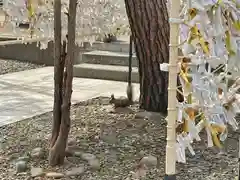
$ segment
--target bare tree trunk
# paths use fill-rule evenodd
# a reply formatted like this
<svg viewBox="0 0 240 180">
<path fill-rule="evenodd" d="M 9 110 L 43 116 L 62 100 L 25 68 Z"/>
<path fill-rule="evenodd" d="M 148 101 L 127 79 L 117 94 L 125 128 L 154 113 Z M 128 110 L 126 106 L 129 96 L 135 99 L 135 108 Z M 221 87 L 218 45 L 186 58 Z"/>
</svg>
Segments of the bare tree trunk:
<svg viewBox="0 0 240 180">
<path fill-rule="evenodd" d="M 159 65 L 164 62 L 168 62 L 169 58 L 169 36 L 170 30 L 168 20 L 168 14 L 166 5 L 165 0 L 125 0 L 126 9 L 128 16 L 133 38 L 135 45 L 136 54 L 139 62 L 140 91 L 140 107 L 148 111 L 163 112 L 165 113 L 167 110 L 167 97 L 168 77 L 167 73 L 160 71 Z"/>
<path fill-rule="evenodd" d="M 63 99 L 62 101 L 63 95 L 63 82 L 64 66 L 66 58 L 66 41 L 63 41 L 63 44 L 61 50 L 61 56 L 59 64 L 57 64 L 58 68 L 57 72 L 53 74 L 55 79 L 54 81 L 56 85 L 55 84 L 54 93 L 54 101 L 53 118 L 52 135 L 50 143 L 50 147 L 53 147 L 56 141 L 59 134 L 61 122 L 62 113 L 61 106 L 62 108 Z M 56 68 L 55 65 L 54 68 Z"/>
<path fill-rule="evenodd" d="M 62 88 L 63 70 L 61 64 L 62 59 L 61 58 L 61 24 L 61 1 L 57 0 L 55 0 L 54 5 L 54 101 L 53 114 L 53 118 L 52 135 L 50 143 L 50 147 L 53 147 L 56 141 L 59 134 L 59 132 L 61 121 L 61 116 L 62 96 Z"/>
<path fill-rule="evenodd" d="M 63 96 L 62 100 L 61 117 L 61 121 L 59 134 L 56 141 L 54 145 L 50 150 L 49 157 L 49 161 L 51 166 L 59 165 L 64 163 L 65 153 L 68 137 L 68 136 L 70 129 L 70 121 L 71 123 L 70 116 L 71 98 L 72 92 L 73 70 L 73 63 L 75 52 L 75 37 L 76 15 L 76 10 L 77 0 L 70 0 L 69 4 L 68 23 L 68 38 L 67 55 L 65 65 L 66 68 L 63 79 L 63 83 L 64 87 L 62 96 Z"/>
</svg>

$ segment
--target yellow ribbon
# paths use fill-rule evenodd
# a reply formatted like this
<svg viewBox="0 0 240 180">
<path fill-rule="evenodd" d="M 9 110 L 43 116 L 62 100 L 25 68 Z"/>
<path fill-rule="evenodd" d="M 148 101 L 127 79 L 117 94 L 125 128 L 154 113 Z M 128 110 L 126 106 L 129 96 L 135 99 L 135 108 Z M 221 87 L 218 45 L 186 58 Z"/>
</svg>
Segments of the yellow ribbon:
<svg viewBox="0 0 240 180">
<path fill-rule="evenodd" d="M 181 78 L 185 81 L 187 89 L 188 88 L 190 88 L 190 84 L 191 85 L 188 79 L 188 78 L 187 74 L 182 71 L 184 70 L 180 70 L 180 74 Z"/>
<path fill-rule="evenodd" d="M 186 84 L 185 87 L 189 89 L 191 84 L 189 80 L 189 76 L 187 72 L 188 68 L 187 63 L 188 63 L 188 59 L 184 58 L 183 58 L 181 62 L 181 66 L 180 73 L 179 74 L 182 79 L 183 79 Z"/>
<path fill-rule="evenodd" d="M 27 10 L 28 8 L 29 19 L 31 19 L 34 15 L 34 11 L 32 3 L 32 0 L 27 0 Z"/>
<path fill-rule="evenodd" d="M 199 31 L 196 25 L 190 29 L 191 34 L 188 40 L 188 43 L 191 44 L 191 43 L 194 39 L 198 38 L 200 44 L 202 48 L 204 53 L 209 54 L 209 50 L 208 43 L 206 43 L 206 42 Z M 191 19 L 193 19 L 197 14 L 197 9 L 193 8 L 190 8 L 188 12 Z"/>
<path fill-rule="evenodd" d="M 238 31 L 240 31 L 240 21 L 238 20 L 234 22 L 233 23 L 234 28 Z"/>
<path fill-rule="evenodd" d="M 225 132 L 226 130 L 226 126 L 214 124 L 211 124 L 211 126 L 216 132 L 221 133 Z"/>
<path fill-rule="evenodd" d="M 218 5 L 222 4 L 222 0 L 218 0 L 217 2 L 217 6 Z"/>
<path fill-rule="evenodd" d="M 197 14 L 197 9 L 195 8 L 191 8 L 191 10 L 190 8 L 188 12 L 189 14 L 191 19 L 193 19 Z"/>
<path fill-rule="evenodd" d="M 26 7 L 27 5 L 28 14 L 28 18 L 31 25 L 29 29 L 31 37 L 33 36 L 34 32 L 34 27 L 33 26 L 35 19 L 34 20 L 35 16 L 34 7 L 33 8 L 32 0 L 27 0 L 27 4 Z"/>
<path fill-rule="evenodd" d="M 191 108 L 187 108 L 186 111 L 187 115 L 188 114 L 190 120 L 194 121 L 195 119 L 195 110 L 194 109 L 190 107 Z M 183 127 L 184 132 L 189 132 L 189 129 L 188 124 L 186 119 L 184 119 L 184 129 Z M 187 104 L 192 104 L 192 94 L 190 94 L 192 93 L 188 94 L 187 99 Z"/>
<path fill-rule="evenodd" d="M 219 139 L 218 138 L 218 134 L 221 132 L 223 132 L 223 127 L 216 125 L 212 125 L 214 124 L 210 125 L 211 124 L 207 123 L 205 118 L 203 114 L 202 114 L 201 118 L 202 116 L 202 118 L 205 122 L 205 128 L 208 128 L 210 130 L 212 138 L 214 145 L 215 145 L 220 148 L 222 148 L 222 144 L 221 144 Z"/>
<path fill-rule="evenodd" d="M 184 81 L 185 83 L 185 88 L 188 89 L 189 89 L 191 84 L 188 77 L 189 77 L 187 72 L 188 68 L 187 64 L 189 60 L 183 58 L 181 63 L 180 76 Z M 192 108 L 187 108 L 185 111 L 188 115 L 191 120 L 194 120 L 195 118 L 194 113 L 192 113 Z M 189 132 L 189 130 L 188 123 L 186 119 L 183 119 L 183 131 L 185 132 Z M 190 93 L 187 98 L 187 103 L 190 104 L 192 103 L 192 98 Z"/>
<path fill-rule="evenodd" d="M 209 53 L 209 49 L 208 44 L 204 39 L 198 29 L 196 25 L 193 27 L 192 27 L 190 31 L 191 31 L 192 40 L 193 39 L 199 38 L 198 39 L 200 44 L 202 48 L 204 53 L 208 55 Z"/>
<path fill-rule="evenodd" d="M 226 47 L 229 53 L 229 56 L 234 56 L 236 54 L 231 48 L 230 32 L 228 31 L 225 32 L 226 38 L 225 37 Z"/>
</svg>

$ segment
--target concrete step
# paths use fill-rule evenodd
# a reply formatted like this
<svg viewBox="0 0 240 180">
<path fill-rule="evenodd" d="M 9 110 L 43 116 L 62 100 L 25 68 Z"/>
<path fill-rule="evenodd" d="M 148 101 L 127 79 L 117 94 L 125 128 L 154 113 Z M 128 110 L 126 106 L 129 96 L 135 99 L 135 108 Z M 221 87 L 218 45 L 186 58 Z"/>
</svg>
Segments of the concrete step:
<svg viewBox="0 0 240 180">
<path fill-rule="evenodd" d="M 110 65 L 127 66 L 128 66 L 129 62 L 129 55 L 128 53 L 120 52 L 102 51 L 99 51 L 97 50 L 95 51 L 87 52 L 82 54 L 82 62 L 84 63 L 97 64 Z M 135 54 L 133 54 L 132 61 L 132 65 L 133 67 L 137 67 L 138 66 L 137 59 Z"/>
<path fill-rule="evenodd" d="M 85 78 L 99 79 L 110 80 L 127 82 L 128 74 L 128 67 L 126 66 L 120 66 L 108 65 L 94 64 L 82 63 L 84 64 L 80 64 L 74 65 L 73 74 L 74 72 L 74 77 Z M 138 69 L 137 67 L 133 67 L 132 72 L 132 82 L 134 83 L 138 83 L 139 81 Z"/>
<path fill-rule="evenodd" d="M 93 43 L 91 48 L 94 50 L 99 50 L 106 51 L 119 52 L 123 52 L 128 53 L 129 51 L 129 42 L 127 41 L 119 41 L 108 43 L 106 43 L 97 41 Z M 133 52 L 135 52 L 134 49 L 134 45 L 133 48 Z"/>
</svg>

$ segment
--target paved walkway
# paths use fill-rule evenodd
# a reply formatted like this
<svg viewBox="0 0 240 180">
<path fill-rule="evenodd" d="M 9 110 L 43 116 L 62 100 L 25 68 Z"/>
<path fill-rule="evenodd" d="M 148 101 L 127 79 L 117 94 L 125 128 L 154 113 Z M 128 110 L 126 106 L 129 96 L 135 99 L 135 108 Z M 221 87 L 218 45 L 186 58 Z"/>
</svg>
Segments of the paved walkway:
<svg viewBox="0 0 240 180">
<path fill-rule="evenodd" d="M 0 126 L 8 124 L 27 118 L 47 112 L 52 110 L 53 104 L 53 67 L 45 67 L 42 68 L 19 72 L 3 75 L 0 76 Z M 109 96 L 113 93 L 117 96 L 125 96 L 126 88 L 127 84 L 123 82 L 100 80 L 92 79 L 74 78 L 73 89 L 72 102 L 75 103 L 99 96 Z M 140 94 L 138 93 L 139 85 L 136 84 L 134 85 L 136 97 Z"/>
</svg>

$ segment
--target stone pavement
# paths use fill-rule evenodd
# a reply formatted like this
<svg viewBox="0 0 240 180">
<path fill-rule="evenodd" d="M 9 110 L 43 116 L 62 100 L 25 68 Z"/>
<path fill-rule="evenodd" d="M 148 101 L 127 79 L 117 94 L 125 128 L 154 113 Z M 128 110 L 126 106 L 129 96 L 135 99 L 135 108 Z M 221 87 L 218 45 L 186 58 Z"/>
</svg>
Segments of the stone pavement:
<svg viewBox="0 0 240 180">
<path fill-rule="evenodd" d="M 42 68 L 25 71 L 2 75 L 0 77 L 0 126 L 1 126 L 19 121 L 23 119 L 32 117 L 52 110 L 53 104 L 53 67 L 46 67 Z M 125 96 L 126 89 L 127 83 L 121 82 L 111 81 L 92 79 L 74 78 L 73 87 L 72 103 L 75 103 L 99 96 L 109 96 L 113 93 L 117 96 Z M 139 85 L 134 83 L 135 98 L 139 96 Z"/>
</svg>

